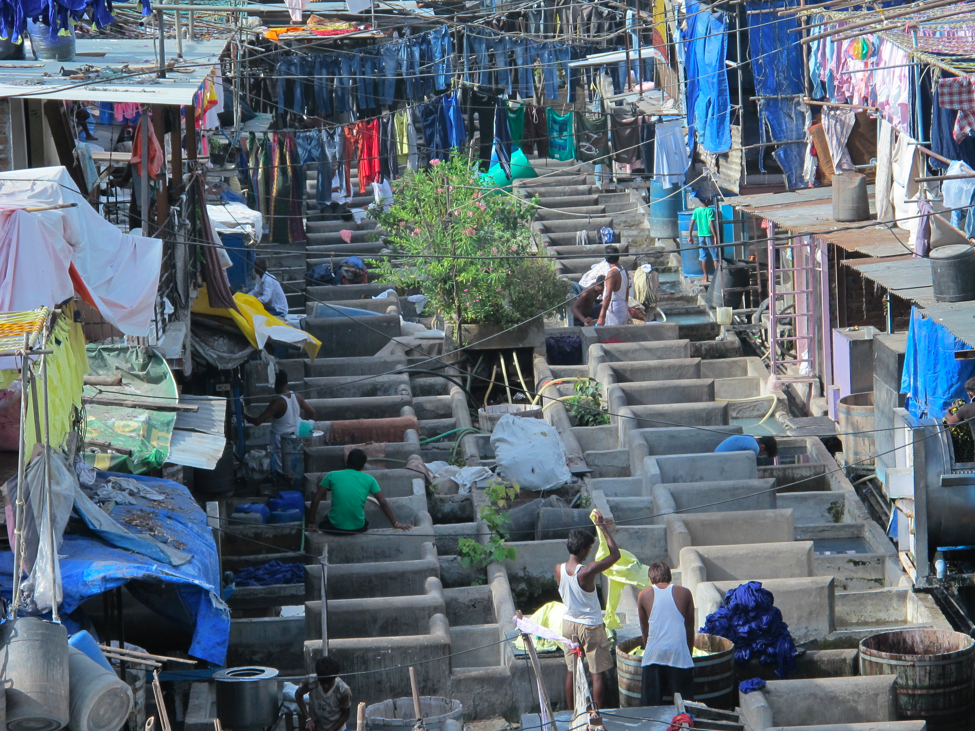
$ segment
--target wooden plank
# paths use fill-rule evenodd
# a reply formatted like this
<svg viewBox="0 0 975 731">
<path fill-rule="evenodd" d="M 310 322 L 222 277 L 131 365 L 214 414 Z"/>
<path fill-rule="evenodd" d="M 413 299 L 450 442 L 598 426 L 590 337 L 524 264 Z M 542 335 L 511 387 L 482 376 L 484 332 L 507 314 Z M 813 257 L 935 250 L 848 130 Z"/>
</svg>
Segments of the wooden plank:
<svg viewBox="0 0 975 731">
<path fill-rule="evenodd" d="M 84 397 L 85 404 L 142 409 L 158 411 L 197 412 L 200 406 L 193 404 L 182 404 L 171 401 L 159 401 L 117 398 L 107 395 L 98 395 L 100 396 Z"/>
<path fill-rule="evenodd" d="M 64 101 L 58 100 L 46 100 L 43 105 L 43 110 L 48 122 L 60 163 L 66 168 L 82 194 L 87 197 L 89 190 L 84 178 L 80 164 L 74 153 L 75 149 L 74 137 Z"/>
</svg>

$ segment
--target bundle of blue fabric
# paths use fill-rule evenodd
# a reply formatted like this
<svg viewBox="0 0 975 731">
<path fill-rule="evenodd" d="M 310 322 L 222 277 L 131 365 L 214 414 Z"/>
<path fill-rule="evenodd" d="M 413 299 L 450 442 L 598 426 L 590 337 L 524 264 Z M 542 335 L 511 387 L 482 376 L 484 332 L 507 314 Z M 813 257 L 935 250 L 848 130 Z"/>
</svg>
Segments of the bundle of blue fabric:
<svg viewBox="0 0 975 731">
<path fill-rule="evenodd" d="M 235 584 L 239 587 L 249 587 L 266 586 L 282 584 L 296 584 L 303 583 L 305 579 L 304 565 L 300 563 L 284 563 L 277 561 L 271 561 L 266 564 L 243 569 L 235 574 Z"/>
<path fill-rule="evenodd" d="M 734 642 L 736 663 L 745 664 L 753 658 L 766 665 L 777 665 L 776 675 L 783 679 L 796 671 L 796 648 L 790 633 L 779 609 L 775 607 L 773 594 L 762 587 L 760 582 L 750 581 L 726 593 L 724 605 L 707 617 L 705 625 L 700 632 L 723 637 Z"/>
</svg>

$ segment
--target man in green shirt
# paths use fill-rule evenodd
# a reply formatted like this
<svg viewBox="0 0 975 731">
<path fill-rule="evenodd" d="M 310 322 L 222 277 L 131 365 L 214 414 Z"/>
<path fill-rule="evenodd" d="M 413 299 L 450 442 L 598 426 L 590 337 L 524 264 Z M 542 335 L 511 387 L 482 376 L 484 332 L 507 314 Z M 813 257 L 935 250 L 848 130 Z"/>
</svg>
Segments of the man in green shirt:
<svg viewBox="0 0 975 731">
<path fill-rule="evenodd" d="M 332 533 L 360 533 L 368 530 L 368 522 L 365 517 L 365 505 L 370 496 L 374 496 L 380 507 L 393 527 L 400 530 L 410 530 L 412 526 L 397 521 L 390 505 L 384 496 L 378 483 L 372 476 L 362 471 L 368 459 L 364 451 L 360 449 L 354 449 L 349 452 L 346 461 L 347 469 L 326 474 L 323 479 L 310 507 L 310 531 L 316 532 L 320 529 Z M 330 510 L 319 526 L 314 523 L 320 503 L 330 489 L 332 493 Z"/>
<path fill-rule="evenodd" d="M 704 275 L 704 283 L 708 283 L 708 258 L 712 260 L 713 268 L 716 272 L 720 261 L 720 254 L 719 239 L 715 219 L 714 209 L 705 205 L 693 209 L 691 222 L 688 229 L 688 241 L 693 243 L 693 235 L 696 229 L 699 247 L 699 257 Z"/>
</svg>

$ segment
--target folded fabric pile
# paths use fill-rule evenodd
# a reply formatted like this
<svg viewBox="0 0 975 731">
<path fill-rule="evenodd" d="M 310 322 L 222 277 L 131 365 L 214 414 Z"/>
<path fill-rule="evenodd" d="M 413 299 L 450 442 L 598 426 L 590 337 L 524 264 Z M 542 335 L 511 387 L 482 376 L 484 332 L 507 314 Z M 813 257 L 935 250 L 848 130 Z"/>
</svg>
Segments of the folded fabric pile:
<svg viewBox="0 0 975 731">
<path fill-rule="evenodd" d="M 736 663 L 744 664 L 754 658 L 764 665 L 777 665 L 776 675 L 783 679 L 796 671 L 796 649 L 787 624 L 783 621 L 781 611 L 774 606 L 774 596 L 757 581 L 750 581 L 726 593 L 724 605 L 708 616 L 701 632 L 726 638 L 734 643 Z"/>
<path fill-rule="evenodd" d="M 305 583 L 305 566 L 300 563 L 284 563 L 277 561 L 270 561 L 269 563 L 258 566 L 244 568 L 235 574 L 235 584 L 239 587 L 250 587 Z"/>
</svg>

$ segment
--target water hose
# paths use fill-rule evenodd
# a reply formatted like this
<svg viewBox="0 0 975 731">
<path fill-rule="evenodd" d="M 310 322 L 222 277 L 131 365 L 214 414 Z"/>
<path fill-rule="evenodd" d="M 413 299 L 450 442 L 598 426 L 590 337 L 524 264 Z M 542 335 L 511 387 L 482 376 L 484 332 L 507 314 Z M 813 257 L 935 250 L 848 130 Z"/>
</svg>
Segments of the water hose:
<svg viewBox="0 0 975 731">
<path fill-rule="evenodd" d="M 763 418 L 758 422 L 757 426 L 760 426 L 773 414 L 778 403 L 778 399 L 774 393 L 770 393 L 761 396 L 753 397 L 736 398 L 728 399 L 715 397 L 715 401 L 732 402 L 761 400 L 767 398 L 771 398 L 773 399 L 771 407 Z"/>
<path fill-rule="evenodd" d="M 504 357 L 502 353 L 499 357 L 501 367 L 508 401 L 508 405 L 513 403 L 512 398 L 506 366 Z"/>
<path fill-rule="evenodd" d="M 419 442 L 421 445 L 429 443 L 458 432 L 468 432 L 481 433 L 480 430 L 473 427 L 460 427 L 436 436 L 421 440 Z"/>
<path fill-rule="evenodd" d="M 489 380 L 489 384 L 484 398 L 484 408 L 487 409 L 488 399 L 493 388 L 495 378 L 498 366 L 495 364 L 492 370 L 491 375 Z"/>
<path fill-rule="evenodd" d="M 523 376 L 519 361 L 518 362 L 517 354 L 513 354 L 513 359 L 520 382 L 524 390 L 526 397 L 531 393 L 527 387 L 526 382 Z"/>
<path fill-rule="evenodd" d="M 545 382 L 539 390 L 530 404 L 534 405 L 539 402 L 543 394 L 550 386 L 565 383 L 571 383 L 581 381 L 593 380 L 588 377 L 566 377 Z"/>
</svg>

